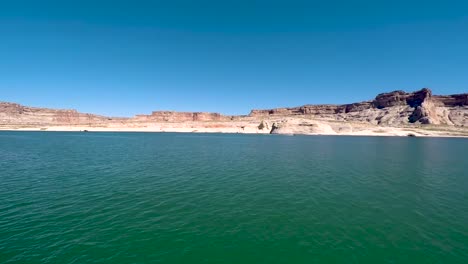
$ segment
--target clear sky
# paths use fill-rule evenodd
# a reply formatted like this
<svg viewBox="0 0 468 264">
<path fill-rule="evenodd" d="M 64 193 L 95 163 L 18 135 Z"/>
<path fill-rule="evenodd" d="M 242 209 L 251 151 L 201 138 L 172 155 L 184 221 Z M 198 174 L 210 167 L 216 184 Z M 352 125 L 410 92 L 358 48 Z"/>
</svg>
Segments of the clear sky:
<svg viewBox="0 0 468 264">
<path fill-rule="evenodd" d="M 74 1 L 4 0 L 0 2 L 0 101 L 11 101 L 32 106 L 60 108 L 74 108 L 80 111 L 116 116 L 131 116 L 138 113 L 148 113 L 154 110 L 215 111 L 227 114 L 247 114 L 251 108 L 268 108 L 323 103 L 346 103 L 371 99 L 378 93 L 395 90 L 413 91 L 428 86 L 437 94 L 463 93 L 468 91 L 468 1 L 410 1 L 355 0 L 299 1 L 249 0 L 187 1 L 173 0 L 159 1 L 79 0 Z"/>
</svg>

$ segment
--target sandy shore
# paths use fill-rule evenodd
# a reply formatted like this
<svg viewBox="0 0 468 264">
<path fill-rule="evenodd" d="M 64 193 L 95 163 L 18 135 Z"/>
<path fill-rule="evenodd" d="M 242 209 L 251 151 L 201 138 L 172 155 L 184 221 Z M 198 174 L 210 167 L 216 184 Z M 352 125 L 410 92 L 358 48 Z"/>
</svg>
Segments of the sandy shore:
<svg viewBox="0 0 468 264">
<path fill-rule="evenodd" d="M 259 128 L 258 122 L 247 123 L 223 122 L 165 123 L 142 126 L 105 126 L 100 127 L 94 126 L 70 126 L 26 127 L 9 127 L 1 126 L 0 130 L 17 131 L 71 131 L 108 132 L 170 132 L 193 133 L 229 133 L 252 134 L 271 134 L 298 135 L 337 135 L 360 136 L 404 136 L 427 137 L 468 137 L 468 131 L 461 129 L 448 129 L 444 127 L 437 128 L 437 127 L 420 128 L 416 127 L 404 128 L 395 127 L 373 126 L 366 124 L 356 124 L 340 122 L 329 122 L 305 120 L 288 120 L 280 125 L 275 129 L 272 129 L 272 124 L 267 124 L 264 128 Z"/>
</svg>

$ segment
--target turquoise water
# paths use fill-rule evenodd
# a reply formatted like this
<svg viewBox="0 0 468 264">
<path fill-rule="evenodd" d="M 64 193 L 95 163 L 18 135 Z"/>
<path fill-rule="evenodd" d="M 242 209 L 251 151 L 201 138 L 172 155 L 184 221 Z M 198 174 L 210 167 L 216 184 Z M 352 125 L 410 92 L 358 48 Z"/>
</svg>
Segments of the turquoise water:
<svg viewBox="0 0 468 264">
<path fill-rule="evenodd" d="M 70 133 L 48 132 L 0 132 L 0 263 L 468 263 L 468 139 L 418 138 L 245 135 L 146 133 Z"/>
</svg>

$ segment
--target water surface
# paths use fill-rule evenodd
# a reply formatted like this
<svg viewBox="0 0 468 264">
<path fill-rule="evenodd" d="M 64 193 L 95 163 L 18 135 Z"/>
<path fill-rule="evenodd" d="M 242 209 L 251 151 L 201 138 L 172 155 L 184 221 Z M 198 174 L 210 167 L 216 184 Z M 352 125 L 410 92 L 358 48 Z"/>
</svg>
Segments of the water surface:
<svg viewBox="0 0 468 264">
<path fill-rule="evenodd" d="M 257 135 L 141 133 L 0 132 L 0 263 L 297 263 L 468 263 L 468 139 L 375 137 L 289 136 Z"/>
</svg>

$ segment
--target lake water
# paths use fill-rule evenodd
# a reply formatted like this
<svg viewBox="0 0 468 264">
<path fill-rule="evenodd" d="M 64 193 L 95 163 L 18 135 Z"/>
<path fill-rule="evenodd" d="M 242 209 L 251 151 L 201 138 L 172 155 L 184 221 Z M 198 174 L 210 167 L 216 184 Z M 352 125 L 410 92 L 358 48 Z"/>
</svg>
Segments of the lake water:
<svg viewBox="0 0 468 264">
<path fill-rule="evenodd" d="M 0 132 L 0 263 L 309 263 L 468 263 L 468 140 L 454 138 L 358 137 L 148 133 Z"/>
</svg>

